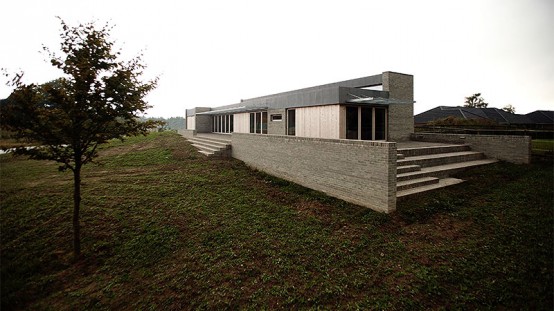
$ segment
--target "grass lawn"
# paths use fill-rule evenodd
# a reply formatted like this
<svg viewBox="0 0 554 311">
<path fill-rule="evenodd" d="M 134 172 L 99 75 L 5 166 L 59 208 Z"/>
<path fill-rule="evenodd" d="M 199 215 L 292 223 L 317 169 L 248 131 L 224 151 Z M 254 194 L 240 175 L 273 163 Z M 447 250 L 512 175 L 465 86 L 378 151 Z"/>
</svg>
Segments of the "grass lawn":
<svg viewBox="0 0 554 311">
<path fill-rule="evenodd" d="M 535 151 L 540 151 L 553 153 L 554 151 L 554 140 L 549 140 L 543 139 L 545 140 L 532 140 L 531 145 L 532 143 L 532 150 Z"/>
<path fill-rule="evenodd" d="M 56 163 L 32 161 L 7 155 L 0 156 L 1 294 L 2 310 L 21 309 L 41 310 L 106 309 L 307 309 L 522 309 L 553 310 L 553 168 L 551 164 L 519 165 L 501 163 L 460 174 L 467 182 L 446 189 L 400 201 L 396 214 L 385 215 L 341 201 L 250 169 L 234 159 L 207 159 L 199 154 L 181 137 L 172 133 L 156 133 L 149 136 L 113 143 L 101 150 L 100 165 L 88 165 L 83 174 L 82 229 L 83 261 L 72 264 L 71 234 L 72 174 L 58 172 Z"/>
</svg>

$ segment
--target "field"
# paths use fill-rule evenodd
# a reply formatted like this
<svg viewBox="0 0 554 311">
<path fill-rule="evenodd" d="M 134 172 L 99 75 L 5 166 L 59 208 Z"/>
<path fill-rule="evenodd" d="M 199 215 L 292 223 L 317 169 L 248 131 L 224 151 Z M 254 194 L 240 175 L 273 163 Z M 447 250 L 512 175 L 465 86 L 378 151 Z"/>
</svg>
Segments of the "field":
<svg viewBox="0 0 554 311">
<path fill-rule="evenodd" d="M 250 169 L 240 162 L 232 159 L 208 159 L 198 154 L 182 137 L 172 133 L 156 133 L 149 136 L 114 142 L 102 149 L 98 164 L 87 165 L 83 173 L 82 230 L 83 261 L 72 263 L 71 235 L 72 177 L 70 173 L 59 173 L 55 163 L 34 161 L 5 155 L 0 155 L 1 295 L 2 310 L 187 309 L 433 309 L 553 309 L 553 217 L 554 180 L 552 164 L 516 165 L 502 163 L 460 174 L 467 182 L 446 189 L 400 201 L 396 214 L 383 215 Z"/>
</svg>

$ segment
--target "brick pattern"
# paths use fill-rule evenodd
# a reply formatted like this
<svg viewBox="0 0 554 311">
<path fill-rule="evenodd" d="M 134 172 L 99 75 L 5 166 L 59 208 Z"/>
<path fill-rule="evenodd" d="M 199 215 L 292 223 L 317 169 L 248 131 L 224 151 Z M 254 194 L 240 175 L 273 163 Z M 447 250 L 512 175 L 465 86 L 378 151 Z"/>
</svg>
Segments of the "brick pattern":
<svg viewBox="0 0 554 311">
<path fill-rule="evenodd" d="M 286 135 L 286 110 L 284 109 L 269 109 L 268 112 L 268 134 L 282 135 Z M 282 118 L 281 121 L 271 121 L 271 115 L 273 115 L 274 114 L 280 114 Z"/>
<path fill-rule="evenodd" d="M 396 143 L 295 137 L 287 136 L 232 133 L 232 156 L 243 161 L 250 166 L 276 176 L 328 194 L 335 197 L 381 212 L 390 213 L 396 209 Z"/>
<path fill-rule="evenodd" d="M 391 104 L 389 106 L 388 117 L 389 115 L 388 124 L 389 131 L 388 134 L 388 141 L 402 141 L 410 139 L 410 134 L 414 132 L 413 111 L 413 104 Z M 388 91 L 390 99 L 395 99 L 411 101 L 413 100 L 413 76 L 411 75 L 389 72 L 384 72 L 382 76 L 383 82 L 383 91 Z"/>
<path fill-rule="evenodd" d="M 529 164 L 531 157 L 531 138 L 528 136 L 515 136 L 493 135 L 479 135 L 457 134 L 425 133 L 416 133 L 411 135 L 413 140 L 431 142 L 436 142 L 462 144 L 468 144 L 472 150 L 482 152 L 488 157 L 497 159 L 518 164 Z"/>
<path fill-rule="evenodd" d="M 198 133 L 211 133 L 213 130 L 213 117 L 210 115 L 196 115 L 195 118 L 195 129 L 196 129 Z"/>
</svg>

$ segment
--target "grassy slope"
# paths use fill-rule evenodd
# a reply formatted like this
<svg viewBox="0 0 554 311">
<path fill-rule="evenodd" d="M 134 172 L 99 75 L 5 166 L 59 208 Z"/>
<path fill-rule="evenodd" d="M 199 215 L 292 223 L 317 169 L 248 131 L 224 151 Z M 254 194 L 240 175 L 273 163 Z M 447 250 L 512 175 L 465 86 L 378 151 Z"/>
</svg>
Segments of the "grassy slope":
<svg viewBox="0 0 554 311">
<path fill-rule="evenodd" d="M 397 213 L 389 216 L 370 211 L 249 169 L 237 160 L 208 160 L 200 156 L 179 135 L 162 133 L 110 145 L 102 151 L 101 166 L 87 166 L 83 179 L 82 239 L 85 259 L 76 265 L 71 265 L 71 177 L 69 173 L 57 173 L 55 164 L 1 156 L 1 309 L 66 309 L 209 308 L 303 308 L 319 306 L 330 308 L 409 308 L 422 309 L 464 306 L 468 308 L 553 309 L 553 166 L 518 166 L 503 163 L 462 175 L 468 182 L 445 190 L 418 196 L 399 202 Z"/>
</svg>

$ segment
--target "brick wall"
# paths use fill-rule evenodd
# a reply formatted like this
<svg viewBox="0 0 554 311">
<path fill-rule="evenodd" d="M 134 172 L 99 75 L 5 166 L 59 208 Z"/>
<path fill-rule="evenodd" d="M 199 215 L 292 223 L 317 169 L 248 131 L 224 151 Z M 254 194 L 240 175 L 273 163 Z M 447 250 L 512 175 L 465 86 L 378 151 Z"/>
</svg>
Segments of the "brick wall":
<svg viewBox="0 0 554 311">
<path fill-rule="evenodd" d="M 282 135 L 286 135 L 286 110 L 284 109 L 269 109 L 268 112 L 268 134 Z M 272 121 L 271 119 L 271 115 L 273 115 L 275 114 L 279 115 L 280 114 L 282 119 L 279 121 Z"/>
<path fill-rule="evenodd" d="M 460 144 L 469 144 L 472 150 L 482 152 L 488 157 L 519 164 L 526 164 L 530 163 L 531 155 L 531 138 L 528 136 L 515 136 L 493 135 L 450 134 L 432 133 L 416 133 L 412 135 L 412 139 L 417 141 L 438 142 Z"/>
<path fill-rule="evenodd" d="M 195 130 L 199 133 L 211 133 L 213 130 L 213 116 L 211 115 L 196 115 L 195 118 Z"/>
<path fill-rule="evenodd" d="M 287 136 L 232 133 L 232 156 L 255 168 L 313 189 L 324 192 L 331 196 L 382 212 L 388 213 L 396 210 L 396 143 L 330 139 L 308 138 Z"/>
<path fill-rule="evenodd" d="M 413 102 L 409 104 L 393 104 L 389 105 L 388 116 L 389 114 L 388 125 L 389 130 L 388 135 L 388 141 L 401 141 L 410 139 L 410 134 L 414 132 Z M 383 81 L 383 91 L 388 91 L 390 99 L 413 101 L 413 76 L 405 74 L 390 72 L 384 72 L 382 77 Z"/>
</svg>

